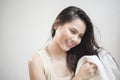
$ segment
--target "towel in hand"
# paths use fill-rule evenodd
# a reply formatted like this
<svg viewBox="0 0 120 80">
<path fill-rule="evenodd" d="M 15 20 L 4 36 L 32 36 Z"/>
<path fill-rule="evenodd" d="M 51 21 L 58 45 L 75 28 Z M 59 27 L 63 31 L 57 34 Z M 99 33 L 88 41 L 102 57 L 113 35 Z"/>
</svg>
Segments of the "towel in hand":
<svg viewBox="0 0 120 80">
<path fill-rule="evenodd" d="M 91 79 L 89 80 L 109 80 L 108 76 L 102 63 L 96 55 L 91 55 L 93 56 L 83 56 L 78 62 L 75 74 L 76 75 L 80 69 L 81 65 L 85 62 L 86 62 L 86 60 L 95 64 L 96 64 L 96 65 L 98 69 L 98 74 L 96 75 Z"/>
</svg>

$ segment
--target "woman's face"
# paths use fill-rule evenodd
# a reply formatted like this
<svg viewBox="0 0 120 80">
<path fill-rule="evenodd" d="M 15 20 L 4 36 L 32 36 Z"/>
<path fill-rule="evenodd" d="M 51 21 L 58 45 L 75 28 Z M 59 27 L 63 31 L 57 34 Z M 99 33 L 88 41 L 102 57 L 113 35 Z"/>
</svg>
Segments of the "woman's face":
<svg viewBox="0 0 120 80">
<path fill-rule="evenodd" d="M 56 31 L 55 36 L 54 37 L 58 45 L 59 45 L 62 50 L 67 51 L 71 49 L 73 47 L 74 47 L 80 43 L 82 38 L 84 34 L 86 29 L 86 25 L 85 24 L 82 20 L 78 19 L 76 19 L 71 22 L 67 23 L 63 25 L 59 25 L 54 27 Z"/>
</svg>

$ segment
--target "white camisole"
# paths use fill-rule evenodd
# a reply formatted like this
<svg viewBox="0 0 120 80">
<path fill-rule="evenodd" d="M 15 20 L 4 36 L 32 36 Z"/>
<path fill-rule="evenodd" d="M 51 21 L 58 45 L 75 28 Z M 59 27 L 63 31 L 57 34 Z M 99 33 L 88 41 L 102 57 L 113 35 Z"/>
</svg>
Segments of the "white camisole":
<svg viewBox="0 0 120 80">
<path fill-rule="evenodd" d="M 47 52 L 45 48 L 44 48 L 37 53 L 40 55 L 44 68 L 46 79 L 47 80 L 71 80 L 72 76 L 72 74 L 65 77 L 57 77 L 53 68 L 51 61 L 51 59 Z"/>
</svg>

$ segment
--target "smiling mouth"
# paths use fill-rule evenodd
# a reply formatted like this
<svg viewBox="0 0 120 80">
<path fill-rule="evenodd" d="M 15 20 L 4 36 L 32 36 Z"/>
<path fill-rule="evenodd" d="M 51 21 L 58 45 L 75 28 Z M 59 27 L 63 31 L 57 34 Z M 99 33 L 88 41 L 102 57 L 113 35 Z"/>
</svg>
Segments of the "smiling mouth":
<svg viewBox="0 0 120 80">
<path fill-rule="evenodd" d="M 73 43 L 68 41 L 67 40 L 66 45 L 68 48 L 72 48 L 73 47 Z"/>
</svg>

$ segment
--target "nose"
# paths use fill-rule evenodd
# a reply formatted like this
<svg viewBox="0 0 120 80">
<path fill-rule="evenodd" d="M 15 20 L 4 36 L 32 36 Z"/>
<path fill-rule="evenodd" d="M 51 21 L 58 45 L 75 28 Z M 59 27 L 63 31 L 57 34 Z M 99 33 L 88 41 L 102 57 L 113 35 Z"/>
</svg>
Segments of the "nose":
<svg viewBox="0 0 120 80">
<path fill-rule="evenodd" d="M 78 36 L 74 36 L 73 38 L 72 36 L 72 41 L 76 43 L 80 43 L 80 40 Z"/>
</svg>

